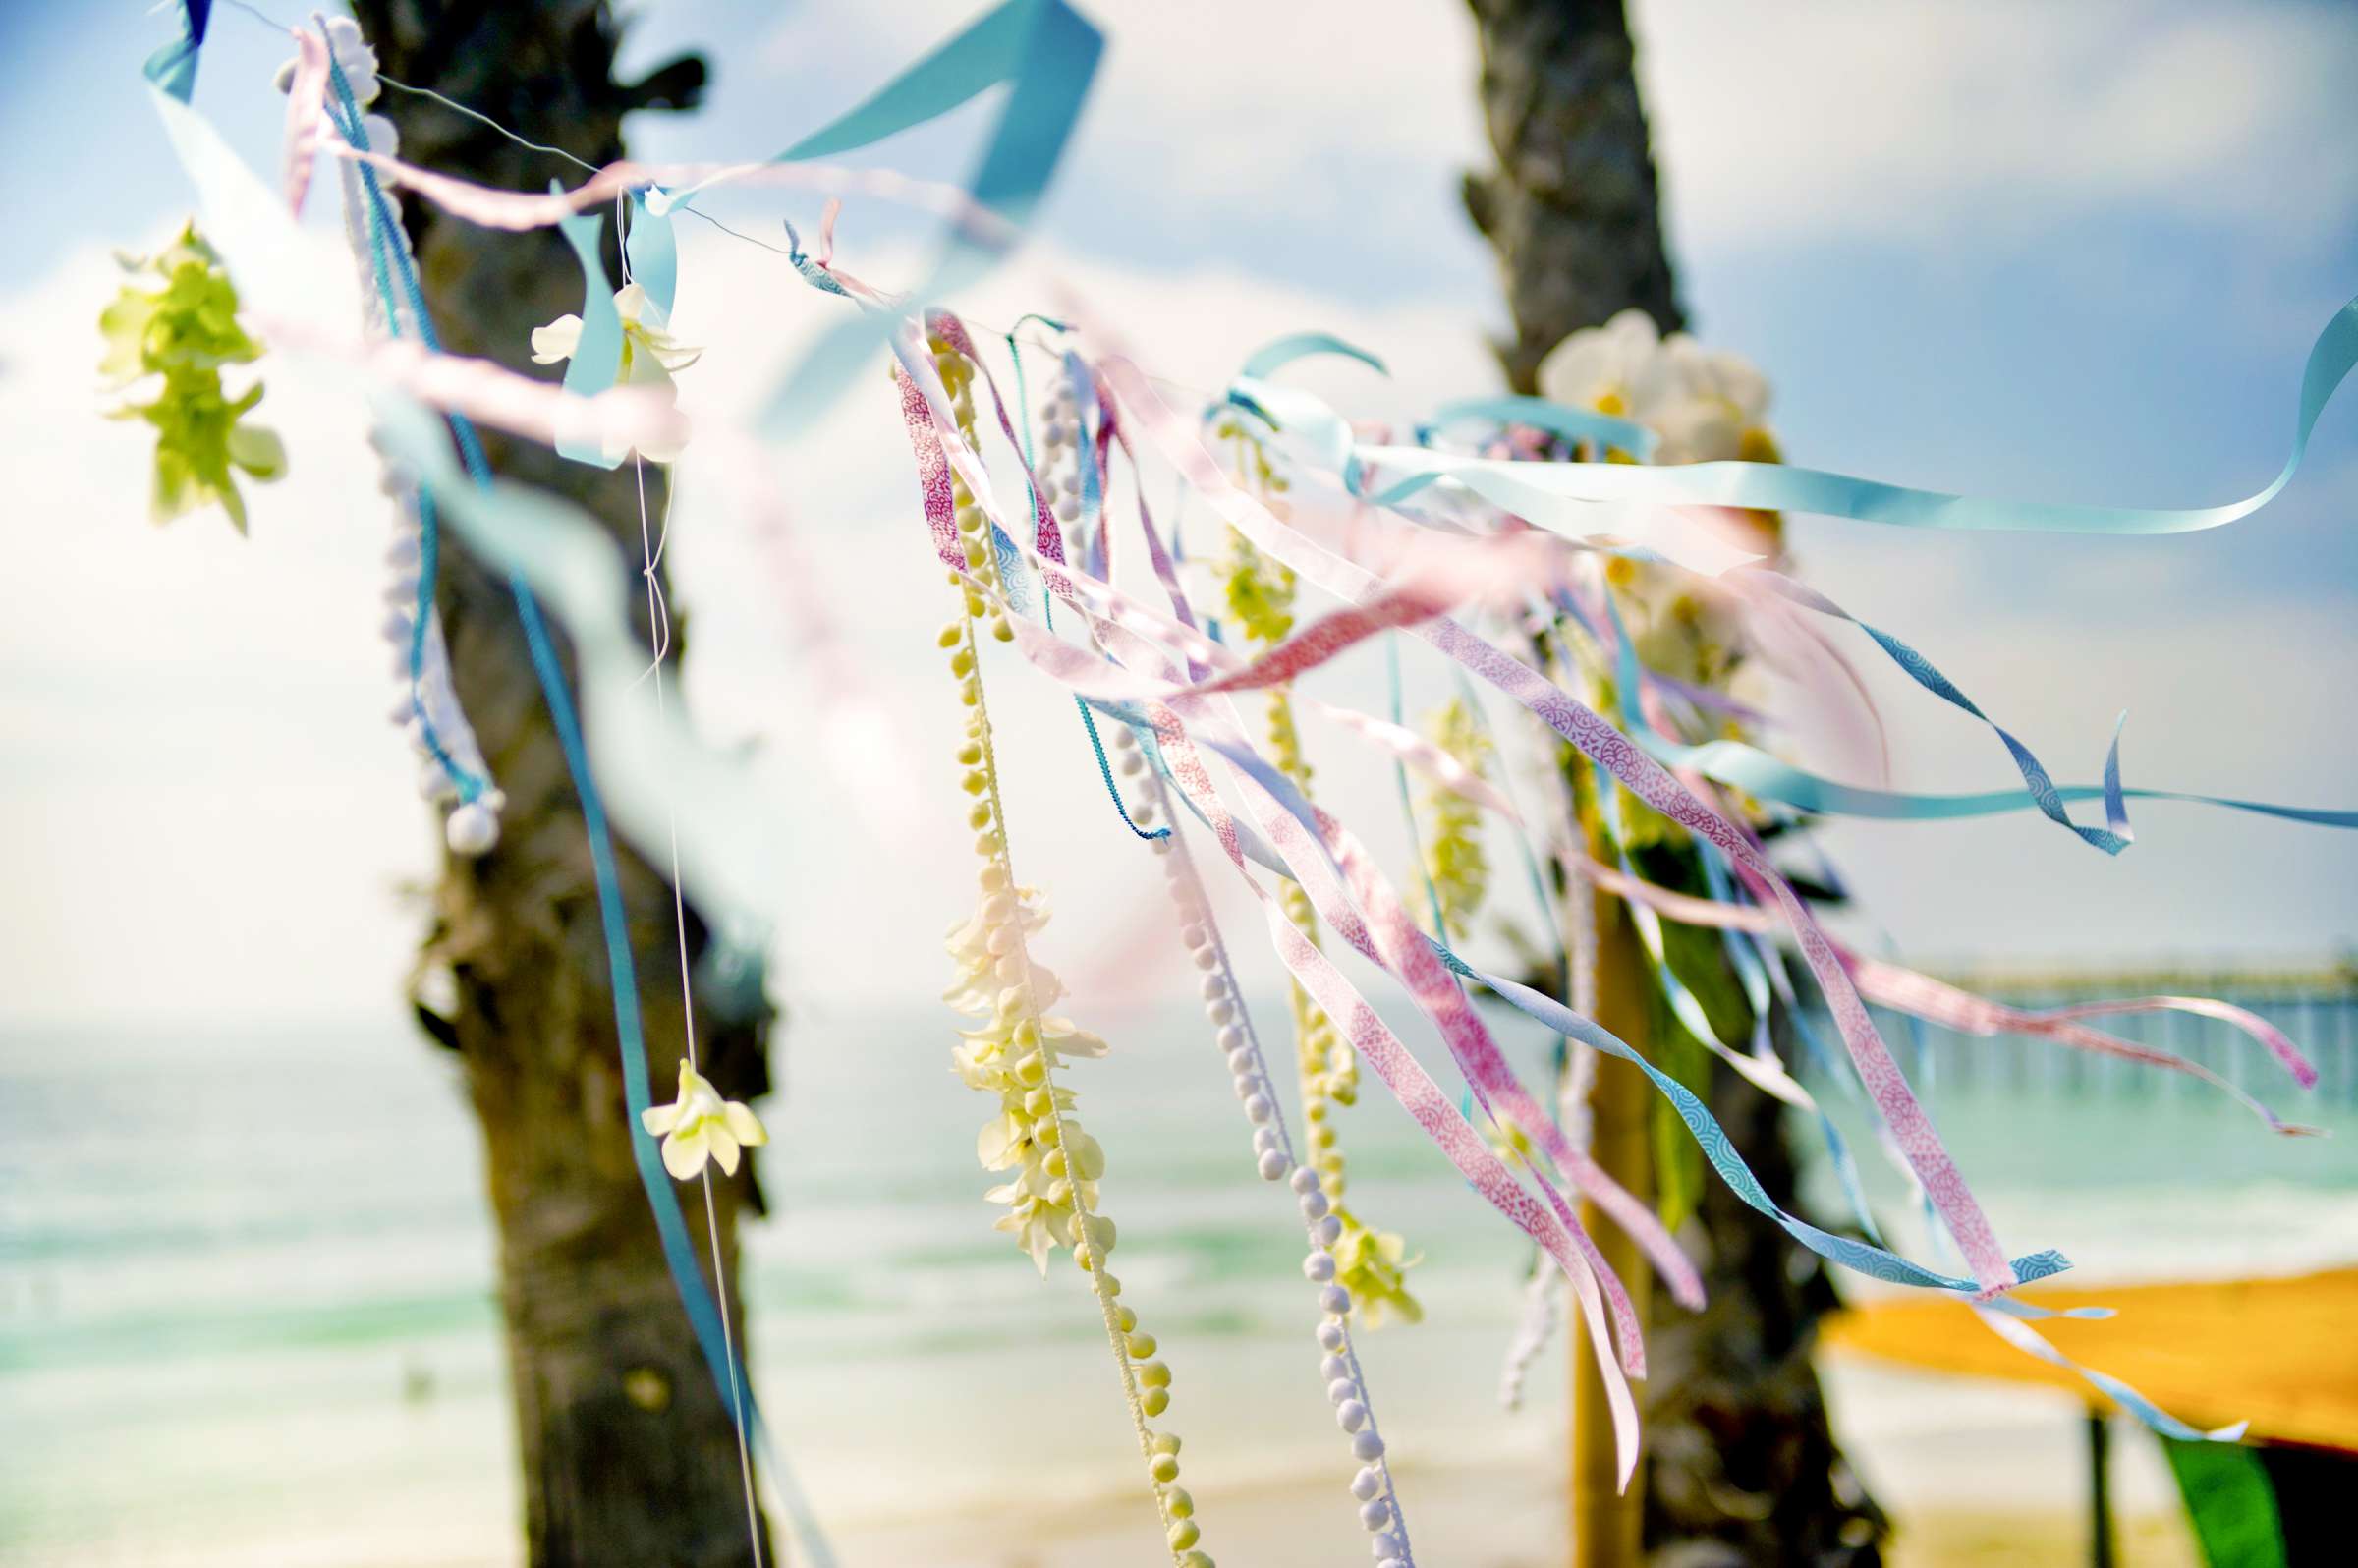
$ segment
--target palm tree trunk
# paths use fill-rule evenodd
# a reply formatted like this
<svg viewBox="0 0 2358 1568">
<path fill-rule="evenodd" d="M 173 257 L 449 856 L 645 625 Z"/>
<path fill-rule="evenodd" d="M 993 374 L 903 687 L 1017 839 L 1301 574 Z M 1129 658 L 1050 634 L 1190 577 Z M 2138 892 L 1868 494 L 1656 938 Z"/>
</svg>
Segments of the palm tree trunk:
<svg viewBox="0 0 2358 1568">
<path fill-rule="evenodd" d="M 1469 215 L 1498 254 L 1515 335 L 1497 348 L 1512 389 L 1534 393 L 1539 363 L 1565 337 L 1632 306 L 1645 309 L 1665 333 L 1683 326 L 1659 221 L 1657 185 L 1645 116 L 1634 74 L 1634 51 L 1620 0 L 1469 0 L 1479 28 L 1482 59 L 1480 95 L 1498 169 L 1465 177 L 1463 193 Z"/>
<path fill-rule="evenodd" d="M 451 977 L 447 1009 L 416 1008 L 425 1033 L 460 1055 L 485 1148 L 533 1565 L 736 1565 L 754 1560 L 732 1418 L 704 1365 L 666 1266 L 636 1168 L 584 820 L 504 584 L 452 542 L 437 594 L 459 695 L 507 802 L 499 846 L 480 860 L 445 859 L 418 974 Z M 361 0 L 355 10 L 386 77 L 445 94 L 534 140 L 600 165 L 619 156 L 626 110 L 690 107 L 704 76 L 702 61 L 681 60 L 633 88 L 612 81 L 619 27 L 602 0 L 466 4 L 453 0 Z M 405 212 L 428 304 L 448 348 L 526 370 L 530 328 L 580 308 L 580 271 L 553 232 L 508 235 L 477 230 L 412 199 Z M 406 159 L 509 189 L 537 190 L 568 169 L 426 99 L 389 90 L 374 108 L 395 121 Z M 676 976 L 672 895 L 662 876 L 623 846 L 620 868 L 633 949 L 640 955 L 653 1082 L 667 1088 L 681 1054 L 687 1003 Z M 496 472 L 567 496 L 609 524 L 636 562 L 640 509 L 631 468 L 609 474 L 484 432 Z M 704 1072 L 731 1098 L 753 1098 L 767 1090 L 767 1014 L 760 1006 L 716 1006 L 700 994 L 695 1018 Z M 734 1273 L 738 1215 L 762 1208 L 750 1161 L 734 1180 L 715 1180 L 723 1264 Z M 702 954 L 707 934 L 691 914 L 688 952 Z"/>
<path fill-rule="evenodd" d="M 1629 1568 L 1643 1559 L 1694 1568 L 1769 1563 L 1875 1565 L 1884 1521 L 1841 1461 L 1810 1357 L 1817 1321 L 1836 1301 L 1818 1260 L 1712 1183 L 1681 1242 L 1697 1251 L 1711 1304 L 1699 1317 L 1655 1294 L 1650 1326 L 1651 1378 L 1642 1388 L 1649 1448 L 1628 1496 L 1613 1496 L 1609 1430 L 1589 1358 L 1575 1354 L 1572 1557 L 1579 1568 Z M 1569 334 L 1636 306 L 1667 332 L 1683 325 L 1662 233 L 1657 183 L 1622 0 L 1471 0 L 1482 48 L 1481 99 L 1498 167 L 1464 181 L 1467 211 L 1497 252 L 1515 332 L 1496 349 L 1512 388 L 1532 393 L 1541 360 Z M 1601 1062 L 1593 1100 L 1598 1158 L 1633 1191 L 1649 1192 L 1651 1092 L 1636 1071 Z M 1709 1089 L 1713 1111 L 1772 1196 L 1790 1205 L 1797 1177 L 1775 1102 L 1717 1068 Z M 1620 909 L 1600 901 L 1599 1020 L 1641 1050 L 1648 1048 L 1653 980 Z M 1625 1247 L 1611 1257 L 1638 1290 L 1635 1249 Z"/>
</svg>

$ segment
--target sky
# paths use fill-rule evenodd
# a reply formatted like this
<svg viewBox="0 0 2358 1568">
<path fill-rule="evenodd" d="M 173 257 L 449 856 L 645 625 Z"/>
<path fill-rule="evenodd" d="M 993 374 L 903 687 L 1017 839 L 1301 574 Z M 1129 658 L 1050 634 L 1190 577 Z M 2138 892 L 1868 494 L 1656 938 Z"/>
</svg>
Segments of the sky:
<svg viewBox="0 0 2358 1568">
<path fill-rule="evenodd" d="M 1776 388 L 1771 421 L 1794 462 L 1984 494 L 2163 506 L 2209 505 L 2256 491 L 2282 463 L 2307 346 L 2358 285 L 2357 15 L 2325 4 L 1637 4 L 1632 8 L 1682 297 L 1699 337 L 1759 363 Z M 9 612 L 0 629 L 0 1022 L 299 1021 L 392 1009 L 435 862 L 376 629 L 387 518 L 349 401 L 260 368 L 295 473 L 251 496 L 250 538 L 208 515 L 149 526 L 140 432 L 97 417 L 95 314 L 114 287 L 109 248 L 153 245 L 192 204 L 137 77 L 165 21 L 115 5 L 8 7 L 0 37 L 20 84 L 0 107 L 12 244 L 0 252 L 0 444 L 11 474 Z M 1456 201 L 1461 173 L 1485 162 L 1471 20 L 1449 4 L 1252 5 L 1099 5 L 1111 46 L 1067 164 L 1021 260 L 960 303 L 989 323 L 1075 290 L 1174 384 L 1210 388 L 1270 335 L 1325 328 L 1382 353 L 1394 374 L 1319 368 L 1303 378 L 1352 411 L 1389 417 L 1497 384 L 1484 339 L 1503 322 L 1494 268 Z M 2305 471 L 2272 506 L 2228 530 L 2133 540 L 1943 535 L 1801 518 L 1789 535 L 1805 576 L 1826 593 L 1918 645 L 2065 777 L 2093 777 L 2119 711 L 2130 782 L 2340 808 L 2358 805 L 2347 678 L 2358 644 L 2358 418 L 2347 395 L 2320 423 Z M 709 734 L 751 749 L 794 831 L 781 868 L 779 989 L 822 1014 L 937 988 L 934 938 L 970 894 L 950 812 L 955 707 L 928 644 L 945 606 L 919 538 L 899 422 L 880 394 L 840 408 L 779 457 L 802 546 L 848 651 L 896 701 L 916 815 L 878 830 L 873 801 L 814 765 L 813 671 L 758 591 L 758 545 L 685 490 L 674 561 L 696 628 L 689 696 Z M 1880 932 L 1928 961 L 2129 963 L 2334 953 L 2358 937 L 2358 837 L 2157 804 L 2116 861 L 2028 814 L 1934 827 L 1841 824 L 1827 837 Z M 646 4 L 625 48 L 626 73 L 699 47 L 715 62 L 708 108 L 628 128 L 641 156 L 707 160 L 765 155 L 845 107 L 973 12 L 931 0 Z M 1135 883 L 1106 869 L 1120 835 L 1067 704 L 1011 664 L 991 688 L 1003 724 L 1032 741 L 1013 761 L 1017 852 L 1069 911 L 1070 967 L 1090 973 L 1088 933 L 1127 929 Z M 677 335 L 716 349 L 683 382 L 684 407 L 724 418 L 749 412 L 826 315 L 765 252 L 688 226 Z M 257 167 L 275 167 L 283 34 L 222 8 L 196 99 Z M 1876 677 L 1901 787 L 1964 791 L 2014 782 L 1993 736 L 1893 677 Z M 1389 776 L 1344 735 L 1310 734 L 1322 790 L 1399 865 Z M 906 214 L 854 202 L 837 232 L 844 263 L 881 281 L 909 275 L 924 234 Z M 867 160 L 936 178 L 962 176 L 992 104 L 893 141 Z M 814 199 L 779 195 L 718 207 L 740 229 L 813 220 Z M 1320 678 L 1336 700 L 1379 701 L 1366 666 Z M 1431 668 L 1411 672 L 1412 700 L 1447 690 Z"/>
</svg>

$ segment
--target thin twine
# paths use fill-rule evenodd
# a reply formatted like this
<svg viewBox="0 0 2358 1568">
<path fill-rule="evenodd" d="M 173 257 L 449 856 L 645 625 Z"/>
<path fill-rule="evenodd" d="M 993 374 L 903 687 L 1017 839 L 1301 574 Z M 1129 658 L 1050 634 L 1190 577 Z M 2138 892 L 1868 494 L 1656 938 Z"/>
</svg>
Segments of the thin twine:
<svg viewBox="0 0 2358 1568">
<path fill-rule="evenodd" d="M 512 142 L 527 149 L 562 159 L 591 174 L 603 172 L 600 168 L 560 147 L 532 140 L 479 110 L 438 92 L 378 74 L 380 84 L 427 99 L 479 124 Z M 698 218 L 731 238 L 785 257 L 796 253 L 732 228 L 691 204 L 672 208 Z M 296 31 L 245 0 L 220 0 L 279 31 Z M 1149 376 L 1151 381 L 1201 397 L 1213 398 L 1209 392 L 1162 377 Z M 1056 330 L 1071 330 L 1066 323 L 1034 312 L 1017 320 L 1017 330 L 1028 320 L 1037 320 Z M 995 333 L 1001 330 L 986 323 L 977 323 Z M 1012 340 L 1015 328 L 1000 334 Z M 1045 349 L 1051 345 L 1036 341 L 1035 346 Z"/>
<path fill-rule="evenodd" d="M 735 1351 L 727 1292 L 726 1273 L 710 1159 L 705 1160 L 701 1172 L 712 1253 L 714 1288 L 735 1409 L 735 1428 L 755 1568 L 762 1568 L 761 1535 L 746 1429 L 745 1399 L 746 1373 Z M 653 647 L 652 682 L 658 721 L 668 717 L 662 667 L 668 641 L 668 615 L 663 613 L 659 632 L 655 567 L 656 553 L 650 531 L 646 497 L 644 460 L 634 451 L 633 459 L 649 616 L 649 641 Z M 667 788 L 665 806 L 683 1013 L 685 1052 L 690 1070 L 699 1070 L 691 963 L 688 944 L 674 801 Z M 667 479 L 664 512 L 666 536 L 672 493 Z"/>
<path fill-rule="evenodd" d="M 222 2 L 248 14 L 279 31 L 293 33 L 298 29 L 280 22 L 244 0 L 222 0 Z M 152 8 L 150 14 L 164 9 L 174 0 L 162 0 L 159 4 Z"/>
<path fill-rule="evenodd" d="M 377 80 L 384 85 L 430 100 L 478 123 L 519 146 L 566 161 L 593 175 L 602 169 L 560 147 L 532 140 L 480 111 L 433 90 L 398 81 L 380 74 Z M 683 203 L 670 209 L 695 217 L 731 238 L 784 257 L 794 257 L 800 249 L 784 249 L 733 228 L 700 209 Z M 1018 333 L 1026 321 L 1037 321 L 1056 332 L 1071 331 L 1070 324 L 1034 311 L 1018 318 L 1015 326 L 1004 331 L 988 323 L 976 323 L 1005 338 L 1013 351 Z M 1163 377 L 1149 375 L 1150 381 L 1215 402 L 1219 399 L 1207 391 Z M 226 0 L 276 28 L 277 24 L 243 0 Z M 1046 351 L 1054 345 L 1035 339 L 1033 346 Z M 791 222 L 785 224 L 791 241 L 795 236 Z M 627 282 L 628 261 L 624 262 Z"/>
<path fill-rule="evenodd" d="M 410 84 L 379 74 L 381 84 L 427 99 L 479 124 L 516 144 L 533 151 L 559 158 L 592 175 L 600 172 L 599 167 L 560 147 L 531 140 L 483 113 L 432 89 Z M 680 206 L 673 209 L 700 219 L 733 238 L 782 255 L 787 255 L 791 252 L 759 239 L 731 228 L 717 219 L 692 206 Z"/>
</svg>

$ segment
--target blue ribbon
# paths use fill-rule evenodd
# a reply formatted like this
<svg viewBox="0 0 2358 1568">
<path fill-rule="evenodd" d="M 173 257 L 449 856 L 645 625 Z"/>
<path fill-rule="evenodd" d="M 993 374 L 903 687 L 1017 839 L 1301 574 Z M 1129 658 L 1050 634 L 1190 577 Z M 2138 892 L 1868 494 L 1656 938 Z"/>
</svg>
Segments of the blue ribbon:
<svg viewBox="0 0 2358 1568">
<path fill-rule="evenodd" d="M 1248 357 L 1240 373 L 1245 377 L 1263 379 L 1297 360 L 1318 355 L 1335 355 L 1353 359 L 1387 376 L 1389 372 L 1383 361 L 1374 354 L 1331 334 L 1320 332 L 1304 332 L 1284 336 L 1265 344 Z"/>
<path fill-rule="evenodd" d="M 1502 425 L 1513 424 L 1540 429 L 1572 442 L 1588 441 L 1628 451 L 1642 460 L 1650 459 L 1659 441 L 1653 429 L 1631 420 L 1530 396 L 1507 395 L 1453 400 L 1437 407 L 1425 424 L 1429 430 L 1439 430 L 1453 423 L 1479 421 Z"/>
<path fill-rule="evenodd" d="M 984 156 L 967 190 L 971 199 L 1019 229 L 1028 219 L 1050 179 L 1077 119 L 1102 50 L 1102 35 L 1062 0 L 1009 0 L 898 75 L 866 101 L 767 160 L 773 164 L 800 162 L 854 150 L 948 113 L 1003 82 L 1012 84 Z M 815 411 L 847 384 L 862 359 L 889 334 L 889 320 L 864 312 L 837 325 L 805 357 L 770 402 L 762 422 L 775 431 Z M 615 385 L 621 347 L 618 330 L 611 347 L 590 323 L 612 312 L 610 292 L 596 247 L 597 219 L 580 213 L 562 224 L 585 271 L 584 336 L 564 378 L 567 391 L 590 396 Z M 676 243 L 668 218 L 704 187 L 680 192 L 635 193 L 630 266 L 667 323 L 676 280 Z M 907 302 L 912 309 L 982 275 L 996 252 L 955 228 L 929 278 Z M 848 291 L 805 252 L 789 222 L 789 260 L 807 283 L 847 299 Z M 619 463 L 594 442 L 560 440 L 558 450 L 568 457 L 611 469 Z M 589 244 L 577 237 L 576 224 L 588 225 Z"/>
<path fill-rule="evenodd" d="M 1631 740 L 1665 766 L 1691 769 L 1712 779 L 1808 813 L 1917 821 L 1978 817 L 2035 807 L 2094 845 L 2115 854 L 2129 841 L 2122 802 L 2133 799 L 2198 804 L 2340 829 L 2358 828 L 2358 812 L 2309 809 L 2185 792 L 2121 786 L 2118 776 L 2116 730 L 2103 787 L 2079 785 L 1957 794 L 1915 794 L 1843 784 L 1794 766 L 1741 741 L 1719 740 L 1689 746 L 1660 735 L 1645 717 L 1637 701 L 1637 668 L 1627 638 L 1622 639 L 1616 681 L 1621 726 Z M 2102 799 L 2122 830 L 2116 833 L 2073 824 L 2063 812 L 2063 802 Z M 2047 780 L 2035 757 L 1993 723 L 2028 779 Z"/>
<path fill-rule="evenodd" d="M 422 700 L 421 683 L 427 634 L 434 610 L 439 562 L 439 525 L 432 496 L 421 489 L 414 493 L 420 528 L 419 582 L 413 606 L 408 664 L 412 714 L 430 757 L 466 804 L 476 801 L 490 787 L 487 779 L 459 763 L 449 751 Z M 363 196 L 367 204 L 372 272 L 385 312 L 388 335 L 401 336 L 401 318 L 393 300 L 389 254 L 398 248 L 390 211 L 372 166 L 363 165 Z M 327 112 L 340 119 L 339 130 L 355 147 L 366 148 L 368 140 L 361 109 L 331 49 L 329 53 L 329 84 L 337 101 Z M 422 319 L 421 309 L 412 320 Z"/>
<path fill-rule="evenodd" d="M 560 219 L 559 227 L 579 262 L 586 282 L 579 339 L 569 361 L 563 382 L 566 392 L 588 399 L 612 388 L 616 383 L 624 345 L 623 328 L 600 253 L 603 223 L 595 213 L 577 212 Z M 555 448 L 563 457 L 610 470 L 619 466 L 623 453 L 608 454 L 596 430 L 581 436 L 560 430 Z M 561 183 L 551 180 L 551 193 L 562 192 Z"/>
<path fill-rule="evenodd" d="M 588 399 L 616 386 L 626 342 L 610 280 L 602 265 L 602 220 L 592 212 L 576 212 L 559 220 L 559 227 L 583 270 L 585 286 L 581 332 L 562 382 L 567 392 Z M 676 299 L 678 269 L 677 243 L 670 213 L 686 205 L 687 197 L 662 197 L 662 206 L 649 205 L 646 191 L 630 193 L 632 216 L 624 249 L 629 273 L 646 297 L 648 325 L 666 329 Z M 594 430 L 583 436 L 560 431 L 555 446 L 561 456 L 608 470 L 618 467 L 626 453 L 609 453 Z M 551 180 L 551 194 L 562 193 L 562 183 Z"/>
<path fill-rule="evenodd" d="M 1003 83 L 1010 88 L 980 165 L 966 190 L 972 199 L 1015 227 L 1025 226 L 1049 182 L 1080 114 L 1104 45 L 1101 32 L 1062 0 L 1008 0 L 895 78 L 865 102 L 775 155 L 770 163 L 800 162 L 855 150 L 943 115 Z M 889 322 L 865 312 L 834 327 L 794 369 L 766 408 L 763 423 L 774 430 L 787 427 L 823 407 L 856 373 L 859 364 L 889 332 Z M 996 251 L 954 226 L 932 271 L 908 302 L 912 308 L 971 282 L 989 268 Z"/>
<path fill-rule="evenodd" d="M 2103 830 L 2072 823 L 2049 774 L 2025 746 L 1982 710 L 1922 654 L 1897 638 L 1853 616 L 1825 596 L 1779 573 L 1754 569 L 1750 574 L 1797 603 L 1858 626 L 1916 683 L 1991 727 L 2006 747 L 2026 784 L 2030 799 L 2044 814 L 2108 854 L 2117 854 L 2133 840 L 2127 817 L 2119 771 L 2119 737 L 2126 713 L 2117 718 L 2104 772 L 2104 798 L 2108 827 Z"/>
<path fill-rule="evenodd" d="M 790 220 L 783 223 L 789 243 L 788 258 L 804 281 L 816 289 L 848 300 L 853 298 L 849 291 L 824 267 L 803 251 L 799 235 Z"/>
<path fill-rule="evenodd" d="M 1520 983 L 1471 967 L 1441 940 L 1427 939 L 1437 957 L 1462 980 L 1473 980 L 1552 1032 L 1636 1065 L 1668 1100 L 1716 1174 L 1743 1203 L 1774 1221 L 1800 1244 L 1835 1263 L 1885 1282 L 1975 1295 L 1981 1287 L 1971 1278 L 1942 1274 L 1910 1261 L 1881 1247 L 1829 1233 L 1782 1209 L 1768 1195 L 1703 1102 L 1690 1091 L 1605 1030 L 1557 1001 Z M 1344 873 L 1324 849 L 1314 810 L 1289 780 L 1250 749 L 1204 736 L 1200 740 L 1269 793 L 1284 810 L 1301 821 L 1340 881 Z M 2053 1275 L 2072 1266 L 2059 1251 L 2048 1250 L 2012 1260 L 2009 1266 L 2023 1284 Z M 1272 868 L 1292 880 L 1292 872 L 1279 865 Z"/>
<path fill-rule="evenodd" d="M 182 28 L 181 35 L 156 49 L 143 64 L 143 75 L 156 87 L 185 104 L 192 100 L 199 52 L 209 28 L 210 0 L 183 0 L 176 10 Z"/>
<path fill-rule="evenodd" d="M 1151 831 L 1138 826 L 1132 818 L 1118 785 L 1093 712 L 1088 702 L 1077 695 L 1074 700 L 1106 790 L 1127 829 L 1140 840 L 1152 841 L 1171 837 L 1168 825 Z M 1025 368 L 1015 329 L 1004 334 L 1016 376 L 1018 413 L 1032 517 L 1037 517 L 1040 498 L 1031 476 L 1037 466 Z M 1067 354 L 1063 369 L 1076 386 L 1076 412 L 1091 396 L 1077 357 Z M 1031 576 L 1010 539 L 998 562 L 1004 579 L 1011 563 L 1027 582 Z M 1042 583 L 1039 597 L 1043 624 L 1052 624 L 1052 601 Z M 1094 496 L 1095 489 L 1094 467 L 1084 443 L 1081 470 L 1088 475 L 1089 492 Z M 1101 567 L 1092 575 L 1102 577 Z M 994 536 L 1001 536 L 994 523 Z M 1046 317 L 1025 317 L 1046 321 Z"/>
<path fill-rule="evenodd" d="M 666 198 L 660 212 L 650 205 L 646 191 L 632 192 L 630 227 L 624 249 L 628 275 L 643 291 L 651 309 L 651 326 L 667 330 L 676 300 L 678 273 L 678 249 L 671 213 L 686 205 L 687 198 Z"/>
<path fill-rule="evenodd" d="M 1596 462 L 1456 465 L 1459 473 L 1513 469 L 1513 479 L 1563 499 L 1703 505 L 1798 512 L 1919 529 L 2134 535 L 2197 532 L 2233 522 L 2271 501 L 2294 476 L 2325 407 L 2358 361 L 2358 298 L 2340 308 L 2320 331 L 2306 360 L 2290 450 L 2279 472 L 2262 490 L 2236 501 L 2210 507 L 2162 509 L 2111 507 L 1976 497 L 1897 485 L 1789 465 L 1721 461 L 1660 467 Z M 1375 498 L 1386 505 L 1432 481 L 1431 455 L 1412 448 L 1359 447 L 1351 455 L 1360 463 L 1404 465 L 1413 476 Z"/>
</svg>

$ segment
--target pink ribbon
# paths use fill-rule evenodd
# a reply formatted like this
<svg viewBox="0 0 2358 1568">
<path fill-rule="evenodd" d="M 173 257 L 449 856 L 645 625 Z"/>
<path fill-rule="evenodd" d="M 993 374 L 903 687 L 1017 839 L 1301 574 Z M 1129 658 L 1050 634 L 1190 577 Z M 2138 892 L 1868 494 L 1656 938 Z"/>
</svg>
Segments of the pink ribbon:
<svg viewBox="0 0 2358 1568">
<path fill-rule="evenodd" d="M 1532 711 L 1658 812 L 1713 844 L 1765 881 L 1819 982 L 1853 1061 L 1899 1148 L 1961 1250 L 1987 1298 L 2019 1283 L 1987 1218 L 1876 1029 L 1828 938 L 1805 904 L 1753 844 L 1604 720 L 1515 658 L 1447 618 L 1416 626 L 1415 633 Z M 1347 602 L 1362 602 L 1381 590 L 1377 580 L 1295 532 L 1231 485 L 1211 458 L 1128 361 L 1115 355 L 1102 362 L 1108 378 L 1162 450 L 1215 511 L 1262 549 Z"/>
<path fill-rule="evenodd" d="M 291 82 L 284 139 L 282 184 L 290 210 L 300 216 L 305 203 L 319 143 L 330 60 L 326 44 L 315 32 L 299 28 L 292 31 L 299 52 Z"/>
</svg>

